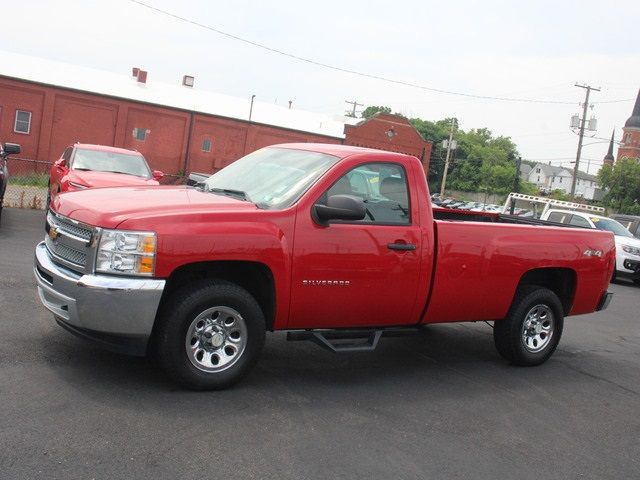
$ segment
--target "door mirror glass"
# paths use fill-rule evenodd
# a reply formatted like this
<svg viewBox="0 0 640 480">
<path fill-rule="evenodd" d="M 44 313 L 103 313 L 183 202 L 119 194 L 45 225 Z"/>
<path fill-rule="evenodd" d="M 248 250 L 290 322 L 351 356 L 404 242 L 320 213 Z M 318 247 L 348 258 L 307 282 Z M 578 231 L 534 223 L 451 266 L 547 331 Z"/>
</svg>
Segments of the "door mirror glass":
<svg viewBox="0 0 640 480">
<path fill-rule="evenodd" d="M 61 158 L 54 162 L 54 165 L 59 168 L 63 168 L 65 166 L 65 162 L 64 158 Z"/>
<path fill-rule="evenodd" d="M 362 199 L 358 197 L 350 195 L 342 195 L 333 195 L 328 197 L 326 204 L 318 204 L 314 205 L 314 214 L 318 223 L 325 225 L 331 220 L 350 220 L 354 221 L 363 220 L 366 214 L 366 208 Z"/>
</svg>

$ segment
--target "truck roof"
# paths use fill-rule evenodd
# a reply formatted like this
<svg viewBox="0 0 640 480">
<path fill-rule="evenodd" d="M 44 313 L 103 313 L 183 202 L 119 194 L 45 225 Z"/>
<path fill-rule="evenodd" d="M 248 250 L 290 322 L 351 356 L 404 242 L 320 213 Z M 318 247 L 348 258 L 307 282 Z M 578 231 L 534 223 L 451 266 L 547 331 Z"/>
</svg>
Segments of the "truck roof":
<svg viewBox="0 0 640 480">
<path fill-rule="evenodd" d="M 355 154 L 373 153 L 377 155 L 383 155 L 388 158 L 411 157 L 411 155 L 361 147 L 337 144 L 311 143 L 288 143 L 284 144 L 270 145 L 269 147 L 285 148 L 310 151 L 334 156 L 342 159 Z"/>
</svg>

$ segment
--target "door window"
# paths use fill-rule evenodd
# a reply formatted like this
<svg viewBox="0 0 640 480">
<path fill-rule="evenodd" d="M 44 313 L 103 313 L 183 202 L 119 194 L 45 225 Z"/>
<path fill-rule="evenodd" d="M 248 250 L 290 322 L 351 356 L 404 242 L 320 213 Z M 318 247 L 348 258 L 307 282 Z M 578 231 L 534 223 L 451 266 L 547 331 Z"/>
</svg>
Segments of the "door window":
<svg viewBox="0 0 640 480">
<path fill-rule="evenodd" d="M 551 222 L 562 223 L 566 223 L 567 215 L 566 213 L 562 212 L 551 212 L 547 218 L 547 220 Z"/>
<path fill-rule="evenodd" d="M 72 149 L 71 147 L 67 147 L 64 152 L 63 154 L 64 164 L 68 167 L 70 163 L 70 160 Z"/>
<path fill-rule="evenodd" d="M 383 163 L 371 163 L 358 166 L 348 172 L 335 182 L 319 200 L 318 203 L 326 204 L 327 198 L 334 195 L 350 195 L 358 197 L 364 201 L 367 212 L 365 219 L 354 223 L 362 223 L 391 225 L 396 224 L 405 225 L 410 224 L 410 207 L 407 181 L 404 169 L 399 164 Z"/>
<path fill-rule="evenodd" d="M 591 228 L 591 226 L 587 220 L 580 216 L 576 215 L 572 215 L 569 224 L 575 226 Z"/>
</svg>

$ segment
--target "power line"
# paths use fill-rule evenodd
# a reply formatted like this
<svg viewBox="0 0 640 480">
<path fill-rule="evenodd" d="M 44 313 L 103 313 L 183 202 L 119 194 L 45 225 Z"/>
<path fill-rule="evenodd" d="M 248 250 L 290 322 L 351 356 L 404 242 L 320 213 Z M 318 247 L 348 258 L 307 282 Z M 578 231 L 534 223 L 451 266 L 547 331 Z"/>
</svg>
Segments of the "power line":
<svg viewBox="0 0 640 480">
<path fill-rule="evenodd" d="M 373 74 L 358 71 L 351 69 L 325 63 L 271 47 L 221 30 L 212 26 L 203 24 L 185 17 L 167 11 L 137 0 L 129 0 L 130 2 L 144 7 L 166 16 L 209 30 L 226 37 L 280 55 L 299 61 L 340 72 L 382 81 L 393 84 L 406 86 L 436 93 L 465 97 L 469 98 L 511 102 L 528 103 L 574 105 L 578 102 L 572 101 L 562 101 L 538 99 L 532 99 L 505 97 L 486 95 L 480 95 L 441 89 Z M 635 99 L 616 99 L 618 100 L 601 101 L 597 103 L 617 103 L 630 101 Z"/>
</svg>

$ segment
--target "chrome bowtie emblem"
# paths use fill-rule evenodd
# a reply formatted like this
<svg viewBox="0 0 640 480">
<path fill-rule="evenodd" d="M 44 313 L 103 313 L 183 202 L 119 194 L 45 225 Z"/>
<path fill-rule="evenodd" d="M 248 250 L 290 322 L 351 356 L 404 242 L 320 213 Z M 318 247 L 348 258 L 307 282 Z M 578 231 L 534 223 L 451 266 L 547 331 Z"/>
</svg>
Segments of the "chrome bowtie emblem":
<svg viewBox="0 0 640 480">
<path fill-rule="evenodd" d="M 60 234 L 56 227 L 50 227 L 48 232 L 48 236 L 49 236 L 51 240 L 56 240 Z"/>
</svg>

